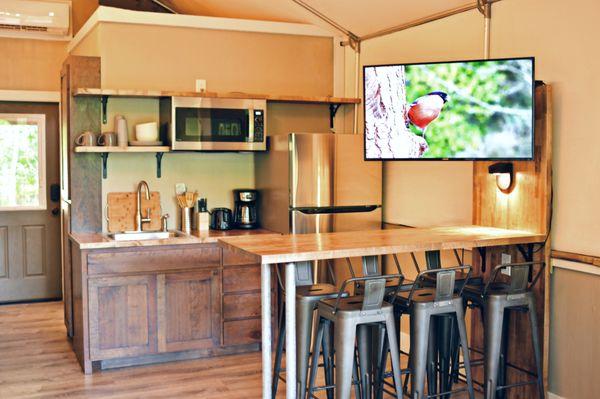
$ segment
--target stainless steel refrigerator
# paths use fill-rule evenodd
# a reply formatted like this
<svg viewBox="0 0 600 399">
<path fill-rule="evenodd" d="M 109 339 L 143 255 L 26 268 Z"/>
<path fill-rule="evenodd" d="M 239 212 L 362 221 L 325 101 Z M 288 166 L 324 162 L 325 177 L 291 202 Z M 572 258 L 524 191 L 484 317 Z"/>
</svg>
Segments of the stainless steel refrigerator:
<svg viewBox="0 0 600 399">
<path fill-rule="evenodd" d="M 318 233 L 336 231 L 347 231 L 380 229 L 382 221 L 381 205 L 382 201 L 382 162 L 364 161 L 364 143 L 361 135 L 321 133 L 292 133 L 288 135 L 271 136 L 269 152 L 255 155 L 256 169 L 256 186 L 260 194 L 260 221 L 264 228 L 284 233 Z"/>
</svg>

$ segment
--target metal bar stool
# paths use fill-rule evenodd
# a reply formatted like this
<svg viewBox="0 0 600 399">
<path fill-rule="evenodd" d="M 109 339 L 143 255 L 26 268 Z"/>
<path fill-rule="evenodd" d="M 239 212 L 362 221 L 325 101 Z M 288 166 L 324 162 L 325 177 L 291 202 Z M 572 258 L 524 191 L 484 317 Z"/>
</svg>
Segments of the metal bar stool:
<svg viewBox="0 0 600 399">
<path fill-rule="evenodd" d="M 420 272 L 410 292 L 400 292 L 390 300 L 394 305 L 396 315 L 399 323 L 399 318 L 405 314 L 410 314 L 410 342 L 409 371 L 411 378 L 411 392 L 410 397 L 414 399 L 428 398 L 444 396 L 467 390 L 470 398 L 474 398 L 473 382 L 471 376 L 466 329 L 461 291 L 455 292 L 455 281 L 456 273 L 467 271 L 465 283 L 469 279 L 471 271 L 470 266 L 459 266 L 454 268 L 434 269 Z M 429 346 L 432 340 L 431 327 L 433 319 L 443 315 L 452 316 L 456 321 L 459 338 L 459 344 L 463 351 L 464 363 L 467 380 L 467 388 L 452 391 L 434 392 L 430 390 L 428 395 L 424 391 L 426 375 L 430 375 L 431 370 L 437 370 L 437 364 L 431 364 L 435 357 L 430 353 L 438 350 L 435 346 Z M 427 287 L 425 281 L 431 275 L 435 276 L 435 287 Z M 382 358 L 382 365 L 385 365 L 387 354 L 387 347 Z M 385 376 L 381 375 L 379 380 L 384 381 Z M 381 383 L 380 390 L 385 389 Z M 431 383 L 435 384 L 435 377 Z"/>
<path fill-rule="evenodd" d="M 374 388 L 373 383 L 377 383 L 376 378 L 379 374 L 378 368 L 380 367 L 383 344 L 385 337 L 384 331 L 381 324 L 374 325 L 360 325 L 357 329 L 357 344 L 359 356 L 359 366 L 362 391 L 372 392 Z M 412 282 L 407 283 L 404 279 L 402 270 L 396 254 L 392 254 L 398 272 L 402 277 L 402 281 L 399 286 L 396 281 L 390 280 L 386 281 L 385 292 L 386 296 L 392 295 L 400 291 L 409 291 L 412 287 Z M 382 271 L 380 265 L 378 256 L 364 256 L 362 259 L 362 270 L 363 276 L 382 276 Z M 364 289 L 362 282 L 356 282 L 354 291 L 355 295 L 363 295 Z M 356 277 L 349 257 L 347 260 L 353 278 Z M 398 339 L 398 346 L 401 344 Z"/>
<path fill-rule="evenodd" d="M 403 279 L 400 274 L 349 278 L 343 284 L 336 299 L 326 299 L 319 301 L 317 309 L 318 323 L 316 327 L 315 339 L 312 351 L 312 358 L 308 392 L 310 398 L 315 397 L 314 392 L 324 389 L 329 390 L 335 388 L 335 399 L 349 399 L 352 387 L 352 376 L 356 366 L 355 344 L 357 336 L 357 330 L 363 326 L 382 325 L 385 332 L 386 341 L 390 347 L 392 362 L 392 369 L 398 398 L 402 398 L 402 389 L 400 375 L 400 366 L 399 353 L 392 305 L 384 301 L 386 282 L 392 279 L 397 280 L 396 287 L 400 287 Z M 319 354 L 324 342 L 324 333 L 332 323 L 334 327 L 335 372 L 335 384 L 322 387 L 315 387 L 315 381 Z M 342 295 L 348 285 L 362 283 L 364 295 L 346 297 Z M 370 398 L 370 387 L 363 385 L 362 398 Z M 357 397 L 361 397 L 358 389 L 356 393 Z M 323 347 L 324 354 L 327 349 Z"/>
<path fill-rule="evenodd" d="M 427 376 L 429 394 L 451 391 L 459 365 L 459 332 L 451 314 L 433 317 L 429 344 L 432 349 L 428 351 L 429 356 Z M 463 271 L 457 271 L 455 275 L 455 292 L 461 292 L 467 281 L 473 285 L 482 284 L 483 280 L 479 277 L 472 277 Z M 437 250 L 425 251 L 426 270 L 442 269 L 441 251 Z M 424 283 L 429 286 L 435 286 L 435 276 L 427 274 L 424 278 Z M 455 249 L 454 254 L 459 266 L 463 266 L 463 260 Z M 448 399 L 450 395 L 442 395 L 441 399 Z M 466 311 L 466 301 L 463 305 L 463 310 Z M 417 262 L 415 256 L 412 261 Z"/>
<path fill-rule="evenodd" d="M 464 295 L 469 304 L 482 310 L 482 319 L 484 327 L 484 390 L 486 399 L 496 399 L 501 393 L 507 389 L 526 385 L 537 384 L 540 399 L 544 398 L 544 392 L 541 353 L 539 338 L 535 296 L 532 289 L 541 276 L 545 266 L 545 262 L 526 262 L 499 265 L 495 267 L 488 282 L 483 286 L 465 286 Z M 536 369 L 535 373 L 511 364 L 505 359 L 501 362 L 503 350 L 507 345 L 507 335 L 508 317 L 511 311 L 527 312 L 529 317 Z M 506 384 L 504 380 L 506 373 L 500 363 L 536 378 L 533 380 L 511 384 Z M 499 272 L 510 269 L 510 281 L 504 282 L 498 280 Z M 533 280 L 529 282 L 533 269 L 537 265 L 539 269 Z"/>
<path fill-rule="evenodd" d="M 298 363 L 297 370 L 297 390 L 299 398 L 304 398 L 306 394 L 308 367 L 314 311 L 319 301 L 323 299 L 335 298 L 339 295 L 348 296 L 347 292 L 338 293 L 337 287 L 333 284 L 314 284 L 312 262 L 297 262 L 295 266 L 296 294 L 296 304 L 297 310 L 296 319 L 297 353 L 296 358 Z M 272 384 L 272 398 L 276 396 L 279 380 L 285 381 L 282 375 L 283 371 L 281 365 L 285 339 L 285 312 L 282 308 L 279 315 L 279 333 L 276 348 L 275 361 Z M 284 287 L 279 268 L 276 268 L 280 289 L 284 292 Z M 331 263 L 327 263 L 330 278 L 335 282 L 335 278 L 331 269 Z"/>
</svg>

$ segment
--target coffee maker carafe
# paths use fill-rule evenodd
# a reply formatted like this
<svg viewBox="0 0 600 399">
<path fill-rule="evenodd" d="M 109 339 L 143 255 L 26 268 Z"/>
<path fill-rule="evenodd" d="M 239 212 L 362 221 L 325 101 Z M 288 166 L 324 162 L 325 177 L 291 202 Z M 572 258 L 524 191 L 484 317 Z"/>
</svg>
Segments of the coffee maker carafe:
<svg viewBox="0 0 600 399">
<path fill-rule="evenodd" d="M 249 189 L 238 189 L 234 191 L 235 208 L 234 215 L 234 222 L 237 227 L 243 229 L 253 229 L 258 227 L 257 204 L 257 200 L 258 194 L 257 190 Z"/>
</svg>

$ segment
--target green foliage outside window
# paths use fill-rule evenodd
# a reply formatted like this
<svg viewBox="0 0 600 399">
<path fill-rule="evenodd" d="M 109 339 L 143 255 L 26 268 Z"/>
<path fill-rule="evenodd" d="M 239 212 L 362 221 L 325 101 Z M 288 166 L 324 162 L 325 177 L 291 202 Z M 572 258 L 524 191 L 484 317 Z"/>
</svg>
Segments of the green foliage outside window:
<svg viewBox="0 0 600 399">
<path fill-rule="evenodd" d="M 39 206 L 39 182 L 38 125 L 27 124 L 13 123 L 7 120 L 0 119 L 0 207 Z"/>
</svg>

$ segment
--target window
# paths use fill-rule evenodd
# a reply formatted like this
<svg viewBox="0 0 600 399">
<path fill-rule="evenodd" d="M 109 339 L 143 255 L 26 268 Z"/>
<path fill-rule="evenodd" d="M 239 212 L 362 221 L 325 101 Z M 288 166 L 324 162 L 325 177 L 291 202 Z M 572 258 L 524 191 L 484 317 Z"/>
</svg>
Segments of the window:
<svg viewBox="0 0 600 399">
<path fill-rule="evenodd" d="M 11 210 L 21 210 L 46 209 L 45 145 L 45 114 L 0 114 L 0 210 L 4 211 Z"/>
</svg>

